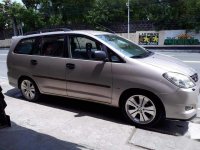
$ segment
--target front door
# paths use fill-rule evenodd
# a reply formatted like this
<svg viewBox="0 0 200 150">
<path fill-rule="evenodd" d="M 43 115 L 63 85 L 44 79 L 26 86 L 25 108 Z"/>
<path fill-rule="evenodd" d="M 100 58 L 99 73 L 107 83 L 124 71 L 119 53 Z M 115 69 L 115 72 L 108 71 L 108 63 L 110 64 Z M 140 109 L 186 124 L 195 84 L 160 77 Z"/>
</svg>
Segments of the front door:
<svg viewBox="0 0 200 150">
<path fill-rule="evenodd" d="M 110 103 L 111 101 L 112 85 L 112 80 L 111 63 L 109 62 L 105 62 L 101 60 L 95 60 L 93 56 L 95 50 L 96 51 L 101 51 L 103 46 L 98 42 L 96 40 L 92 39 L 89 37 L 78 35 L 72 35 L 70 36 L 69 37 L 69 49 L 70 47 L 71 58 L 68 58 L 66 62 L 67 73 L 66 77 L 67 83 L 67 92 L 68 96 L 80 98 L 94 101 L 98 101 L 106 103 Z"/>
</svg>

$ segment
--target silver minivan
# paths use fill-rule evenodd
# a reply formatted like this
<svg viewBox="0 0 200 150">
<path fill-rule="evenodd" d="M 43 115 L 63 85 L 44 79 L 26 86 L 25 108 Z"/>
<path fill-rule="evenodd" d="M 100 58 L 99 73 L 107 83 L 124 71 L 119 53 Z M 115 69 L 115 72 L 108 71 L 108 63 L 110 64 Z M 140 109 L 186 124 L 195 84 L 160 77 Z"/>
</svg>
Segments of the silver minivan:
<svg viewBox="0 0 200 150">
<path fill-rule="evenodd" d="M 126 39 L 111 33 L 96 31 L 58 31 L 54 32 L 39 33 L 22 36 L 13 37 L 11 47 L 8 55 L 7 62 L 9 83 L 14 87 L 18 87 L 21 91 L 23 96 L 29 101 L 36 101 L 43 94 L 54 95 L 58 96 L 75 98 L 109 105 L 120 108 L 127 119 L 137 126 L 153 126 L 165 118 L 184 120 L 188 120 L 197 114 L 197 106 L 198 96 L 200 92 L 200 83 L 197 72 L 177 59 L 152 52 L 141 47 Z"/>
</svg>

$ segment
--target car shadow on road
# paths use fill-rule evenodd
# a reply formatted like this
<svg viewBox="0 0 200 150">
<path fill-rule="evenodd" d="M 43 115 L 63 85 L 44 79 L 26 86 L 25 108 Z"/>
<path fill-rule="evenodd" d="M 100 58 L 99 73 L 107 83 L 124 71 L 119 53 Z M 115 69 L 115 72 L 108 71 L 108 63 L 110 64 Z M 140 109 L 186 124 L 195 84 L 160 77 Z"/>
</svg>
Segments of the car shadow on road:
<svg viewBox="0 0 200 150">
<path fill-rule="evenodd" d="M 154 127 L 148 128 L 141 128 L 145 130 L 146 130 L 160 133 L 165 134 L 177 136 L 182 136 L 186 134 L 188 130 L 188 128 L 189 122 L 185 121 L 182 121 L 174 120 L 167 119 L 163 121 L 163 122 L 158 125 Z"/>
<path fill-rule="evenodd" d="M 67 141 L 63 141 L 54 137 L 31 130 L 18 125 L 13 122 L 12 123 L 12 127 L 10 128 L 5 128 L 0 130 L 0 150 L 42 150 L 46 149 L 51 150 L 66 150 L 70 149 L 75 150 L 87 149 L 91 149 L 91 148 L 81 145 L 73 143 Z"/>
<path fill-rule="evenodd" d="M 121 112 L 118 108 L 107 106 L 108 105 L 99 104 L 91 102 L 83 101 L 75 99 L 59 97 L 55 96 L 44 95 L 38 100 L 40 101 L 34 102 L 41 105 L 49 106 L 48 107 L 56 108 L 76 113 L 75 117 L 78 117 L 89 116 L 118 123 L 122 124 L 126 124 L 122 116 Z M 19 100 L 27 101 L 22 97 L 22 96 L 19 90 L 17 89 L 12 89 L 3 94 L 5 94 L 7 96 L 15 98 Z"/>
<path fill-rule="evenodd" d="M 60 109 L 76 113 L 75 117 L 89 116 L 109 121 L 122 124 L 131 125 L 124 118 L 120 110 L 120 109 L 113 107 L 101 104 L 84 101 L 79 100 L 75 99 L 59 97 L 55 96 L 43 95 L 38 102 L 35 103 L 46 106 Z M 169 120 L 167 119 L 160 124 L 154 127 L 148 128 L 140 128 L 142 129 L 155 132 L 172 135 L 178 136 L 182 136 L 186 134 L 188 130 L 188 126 L 189 122 L 185 121 Z M 18 89 L 11 89 L 5 93 L 5 95 L 21 100 L 25 100 Z"/>
</svg>

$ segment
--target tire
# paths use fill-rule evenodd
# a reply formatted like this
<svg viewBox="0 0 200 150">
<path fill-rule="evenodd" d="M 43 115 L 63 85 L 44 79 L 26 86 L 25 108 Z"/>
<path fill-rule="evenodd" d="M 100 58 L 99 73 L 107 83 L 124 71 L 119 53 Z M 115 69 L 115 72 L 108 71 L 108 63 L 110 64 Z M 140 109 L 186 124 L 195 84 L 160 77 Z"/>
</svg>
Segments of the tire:
<svg viewBox="0 0 200 150">
<path fill-rule="evenodd" d="M 35 83 L 31 80 L 27 78 L 25 78 L 21 80 L 20 85 L 20 89 L 23 96 L 27 101 L 34 102 L 38 100 L 41 94 L 40 93 Z"/>
<path fill-rule="evenodd" d="M 161 102 L 157 97 L 150 93 L 148 93 L 144 91 L 139 91 L 137 92 L 132 92 L 128 94 L 122 98 L 122 102 L 121 109 L 126 119 L 132 124 L 138 127 L 150 127 L 154 126 L 160 122 L 164 120 L 165 115 L 165 111 L 163 106 Z"/>
</svg>

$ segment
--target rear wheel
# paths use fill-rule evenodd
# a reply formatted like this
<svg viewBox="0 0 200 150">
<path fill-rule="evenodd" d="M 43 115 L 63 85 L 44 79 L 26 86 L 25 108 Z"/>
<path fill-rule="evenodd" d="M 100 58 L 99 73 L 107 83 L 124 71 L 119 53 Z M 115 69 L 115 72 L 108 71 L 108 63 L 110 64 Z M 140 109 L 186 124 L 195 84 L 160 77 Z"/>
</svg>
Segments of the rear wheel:
<svg viewBox="0 0 200 150">
<path fill-rule="evenodd" d="M 40 93 L 36 85 L 32 80 L 28 79 L 22 79 L 20 83 L 20 87 L 22 95 L 27 99 L 25 100 L 32 101 L 37 101 L 39 99 L 40 95 Z"/>
<path fill-rule="evenodd" d="M 164 119 L 164 110 L 159 99 L 156 96 L 142 92 L 138 92 L 136 93 L 131 93 L 124 97 L 122 105 L 122 109 L 123 113 L 128 120 L 133 124 L 136 126 L 145 127 L 149 127 L 154 125 Z"/>
</svg>

